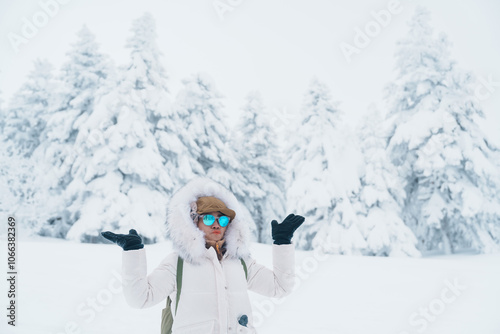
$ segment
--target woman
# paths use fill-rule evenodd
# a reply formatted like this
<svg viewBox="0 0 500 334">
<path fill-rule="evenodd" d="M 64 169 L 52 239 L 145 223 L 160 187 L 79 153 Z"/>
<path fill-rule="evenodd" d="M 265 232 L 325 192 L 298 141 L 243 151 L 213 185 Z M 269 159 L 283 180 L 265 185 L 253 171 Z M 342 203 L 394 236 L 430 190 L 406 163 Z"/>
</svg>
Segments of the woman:
<svg viewBox="0 0 500 334">
<path fill-rule="evenodd" d="M 173 195 L 169 208 L 167 222 L 167 231 L 176 252 L 167 256 L 151 274 L 147 276 L 146 256 L 144 246 L 140 237 L 134 229 L 127 235 L 102 232 L 104 237 L 123 247 L 123 289 L 126 300 L 132 307 L 141 308 L 151 307 L 171 296 L 172 305 L 176 305 L 176 278 L 178 258 L 183 258 L 182 287 L 177 310 L 173 307 L 174 318 L 172 332 L 176 334 L 189 333 L 254 333 L 252 312 L 247 289 L 271 297 L 281 297 L 290 293 L 294 285 L 294 245 L 290 243 L 294 232 L 304 221 L 303 217 L 291 214 L 279 225 L 274 219 L 272 223 L 273 251 L 273 271 L 257 263 L 251 257 L 249 251 L 249 227 L 238 215 L 243 209 L 230 191 L 221 185 L 207 178 L 200 177 L 190 182 Z"/>
</svg>

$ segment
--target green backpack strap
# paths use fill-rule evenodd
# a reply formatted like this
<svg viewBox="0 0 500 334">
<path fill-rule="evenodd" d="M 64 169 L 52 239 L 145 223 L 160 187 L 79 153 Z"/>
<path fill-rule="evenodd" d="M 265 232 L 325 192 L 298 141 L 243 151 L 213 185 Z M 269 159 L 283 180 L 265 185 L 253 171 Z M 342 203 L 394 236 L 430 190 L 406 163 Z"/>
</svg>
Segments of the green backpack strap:
<svg viewBox="0 0 500 334">
<path fill-rule="evenodd" d="M 245 262 L 241 257 L 240 260 L 243 267 L 245 273 L 245 277 L 247 281 L 248 279 L 248 274 L 247 267 Z"/>
<path fill-rule="evenodd" d="M 177 266 L 177 271 L 176 280 L 177 286 L 176 301 L 176 305 L 175 314 L 176 314 L 180 297 L 182 287 L 182 283 L 183 263 L 183 259 L 180 257 L 178 257 Z"/>
<path fill-rule="evenodd" d="M 172 301 L 169 295 L 167 298 L 166 307 L 162 310 L 161 325 L 161 334 L 172 334 L 173 320 L 171 306 Z M 178 256 L 177 267 L 176 282 L 177 286 L 176 299 L 176 308 L 175 312 L 176 314 L 182 287 L 183 259 Z"/>
</svg>

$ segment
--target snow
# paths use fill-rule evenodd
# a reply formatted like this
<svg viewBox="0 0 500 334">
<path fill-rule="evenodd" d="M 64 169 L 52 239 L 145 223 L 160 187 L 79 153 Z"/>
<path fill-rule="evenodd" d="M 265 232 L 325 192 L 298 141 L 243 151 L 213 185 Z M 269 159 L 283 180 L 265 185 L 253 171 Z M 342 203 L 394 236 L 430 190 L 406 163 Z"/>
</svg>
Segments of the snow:
<svg viewBox="0 0 500 334">
<path fill-rule="evenodd" d="M 500 254 L 470 255 L 466 254 L 422 258 L 392 257 L 365 257 L 338 255 L 323 255 L 314 252 L 296 251 L 297 284 L 294 292 L 283 299 L 277 300 L 250 293 L 258 334 L 326 333 L 345 334 L 414 334 L 418 333 L 437 334 L 499 334 L 500 320 L 498 313 L 500 306 Z M 121 248 L 108 244 L 84 244 L 53 238 L 21 236 L 18 245 L 17 325 L 14 329 L 3 320 L 0 329 L 0 333 L 34 333 L 38 334 L 87 333 L 99 334 L 154 333 L 159 332 L 161 310 L 164 306 L 163 302 L 149 309 L 134 309 L 126 305 L 119 281 L 121 273 Z M 169 241 L 146 246 L 149 273 L 173 250 Z M 253 256 L 264 265 L 271 267 L 271 246 L 254 243 L 251 248 Z M 7 282 L 4 278 L 0 286 L 1 291 L 7 291 Z M 5 235 L 1 240 L 0 249 L 5 249 Z M 6 252 L 2 252 L 2 262 L 6 261 Z M 429 321 L 422 314 L 427 309 Z"/>
<path fill-rule="evenodd" d="M 413 230 L 418 241 L 418 249 L 422 251 L 439 248 L 447 252 L 453 252 L 460 248 L 482 250 L 498 248 L 498 227 L 486 222 L 491 218 L 483 213 L 490 207 L 500 208 L 498 193 L 500 186 L 498 175 L 498 162 L 493 158 L 499 154 L 499 149 L 488 145 L 488 137 L 478 126 L 477 119 L 483 117 L 482 107 L 474 99 L 471 75 L 459 67 L 450 55 L 450 46 L 444 35 L 434 37 L 430 22 L 431 12 L 420 6 L 409 23 L 409 35 L 399 41 L 396 54 L 398 78 L 388 86 L 386 101 L 389 107 L 387 122 L 393 125 L 393 130 L 388 139 L 388 150 L 393 162 L 398 168 L 399 177 L 403 179 L 403 187 L 406 192 L 406 201 L 402 209 L 404 223 Z M 498 223 L 500 212 L 492 213 Z"/>
<path fill-rule="evenodd" d="M 247 95 L 245 103 L 242 107 L 243 113 L 238 126 L 231 131 L 229 136 L 234 148 L 236 161 L 243 162 L 238 165 L 240 171 L 238 177 L 241 182 L 232 184 L 231 189 L 238 195 L 241 202 L 252 214 L 252 218 L 256 225 L 256 240 L 263 243 L 271 243 L 271 227 L 269 223 L 269 218 L 285 217 L 285 177 L 286 173 L 283 153 L 278 144 L 287 140 L 272 125 L 272 118 L 273 114 L 258 91 L 252 91 Z M 234 189 L 238 187 L 238 192 Z"/>
<path fill-rule="evenodd" d="M 293 238 L 298 246 L 336 254 L 322 260 L 310 252 L 298 252 L 298 267 L 306 271 L 295 294 L 280 303 L 252 295 L 257 312 L 273 314 L 262 317 L 262 332 L 302 332 L 309 329 L 315 333 L 438 333 L 499 332 L 492 313 L 498 309 L 498 270 L 499 255 L 456 255 L 451 257 L 402 259 L 398 257 L 420 256 L 420 252 L 500 252 L 500 149 L 490 142 L 480 123 L 483 112 L 469 74 L 457 68 L 444 37 L 434 37 L 426 12 L 419 11 L 397 48 L 396 60 L 399 76 L 388 85 L 384 124 L 374 104 L 357 131 L 352 131 L 349 123 L 354 110 L 345 107 L 346 95 L 315 78 L 302 96 L 304 101 L 300 114 L 273 107 L 257 91 L 247 95 L 238 126 L 230 127 L 227 88 L 219 91 L 219 82 L 201 70 L 182 80 L 170 80 L 162 64 L 177 66 L 169 58 L 162 60 L 153 17 L 148 14 L 134 21 L 128 41 L 130 56 L 127 66 L 111 66 L 86 28 L 82 29 L 59 76 L 54 78 L 51 64 L 39 60 L 0 120 L 3 138 L 0 153 L 0 185 L 7 190 L 0 194 L 0 212 L 11 212 L 30 232 L 64 238 L 68 241 L 22 237 L 20 258 L 26 267 L 20 269 L 20 319 L 24 332 L 74 332 L 71 320 L 85 333 L 157 330 L 159 311 L 129 309 L 114 284 L 120 268 L 120 250 L 106 245 L 79 244 L 75 241 L 100 242 L 99 231 L 109 229 L 122 234 L 135 227 L 154 245 L 148 245 L 150 264 L 157 264 L 172 247 L 164 238 L 165 208 L 171 193 L 195 175 L 206 175 L 228 187 L 245 207 L 238 213 L 249 222 L 256 240 L 271 243 L 269 221 L 284 218 L 286 210 L 306 216 L 306 222 Z M 256 258 L 270 265 L 270 246 L 254 244 Z M 442 292 L 457 281 L 468 287 L 449 304 L 450 294 Z M 433 320 L 422 318 L 420 307 L 432 307 L 443 313 Z M 89 308 L 90 298 L 104 299 L 102 309 L 93 316 Z M 390 259 L 351 257 L 358 254 L 395 257 Z M 17 153 L 31 160 L 20 160 Z"/>
<path fill-rule="evenodd" d="M 17 152 L 31 161 L 15 171 L 5 162 L 0 169 L 1 182 L 10 193 L 1 197 L 0 211 L 9 211 L 30 224 L 34 233 L 90 242 L 99 240 L 99 231 L 113 228 L 125 232 L 132 227 L 139 228 L 149 241 L 163 241 L 164 204 L 175 190 L 197 175 L 207 176 L 229 188 L 248 210 L 246 215 L 257 241 L 271 243 L 268 221 L 285 217 L 285 210 L 306 216 L 306 224 L 297 233 L 295 241 L 303 249 L 314 247 L 340 253 L 390 256 L 392 250 L 413 256 L 422 251 L 439 249 L 449 252 L 464 249 L 500 251 L 500 179 L 499 175 L 500 149 L 491 143 L 477 122 L 484 113 L 480 102 L 474 94 L 474 75 L 458 68 L 445 35 L 434 37 L 430 12 L 419 8 L 396 44 L 395 69 L 399 74 L 388 84 L 386 106 L 378 106 L 373 102 L 358 132 L 351 129 L 352 114 L 359 111 L 344 107 L 348 97 L 337 87 L 314 77 L 305 92 L 300 113 L 289 112 L 285 107 L 276 109 L 258 92 L 250 91 L 239 111 L 227 107 L 230 90 L 220 88 L 217 74 L 191 68 L 193 73 L 182 80 L 172 79 L 165 69 L 178 66 L 170 57 L 180 51 L 160 42 L 165 30 L 156 28 L 156 18 L 147 12 L 132 22 L 126 45 L 130 58 L 118 68 L 102 50 L 97 37 L 84 25 L 55 75 L 49 61 L 37 61 L 32 72 L 4 112 L 9 117 L 0 118 L 1 148 L 7 148 L 0 155 L 12 160 Z M 228 114 L 241 116 L 236 127 L 231 119 Z M 384 124 L 376 116 L 378 109 L 386 118 Z M 373 101 L 360 93 L 360 100 Z M 378 128 L 392 129 L 389 135 Z M 346 78 L 340 75 L 337 82 L 345 82 Z M 6 199 L 11 194 L 16 200 Z"/>
</svg>

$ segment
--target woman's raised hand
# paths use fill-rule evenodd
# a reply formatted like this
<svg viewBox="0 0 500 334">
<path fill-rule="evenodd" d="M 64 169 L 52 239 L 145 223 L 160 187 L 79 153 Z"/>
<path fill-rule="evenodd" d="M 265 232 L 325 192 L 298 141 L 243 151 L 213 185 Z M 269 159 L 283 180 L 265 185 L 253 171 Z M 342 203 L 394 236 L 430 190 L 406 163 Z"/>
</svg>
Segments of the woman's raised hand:
<svg viewBox="0 0 500 334">
<path fill-rule="evenodd" d="M 286 217 L 284 221 L 280 224 L 275 220 L 271 221 L 272 229 L 272 236 L 274 243 L 279 245 L 284 244 L 290 244 L 294 233 L 297 228 L 304 222 L 305 218 L 299 215 L 290 214 Z"/>
<path fill-rule="evenodd" d="M 140 237 L 135 229 L 130 229 L 128 234 L 116 234 L 109 231 L 101 232 L 101 235 L 106 239 L 111 241 L 115 243 L 121 247 L 126 251 L 131 250 L 135 250 L 143 248 L 144 246 L 142 242 L 142 238 Z"/>
</svg>

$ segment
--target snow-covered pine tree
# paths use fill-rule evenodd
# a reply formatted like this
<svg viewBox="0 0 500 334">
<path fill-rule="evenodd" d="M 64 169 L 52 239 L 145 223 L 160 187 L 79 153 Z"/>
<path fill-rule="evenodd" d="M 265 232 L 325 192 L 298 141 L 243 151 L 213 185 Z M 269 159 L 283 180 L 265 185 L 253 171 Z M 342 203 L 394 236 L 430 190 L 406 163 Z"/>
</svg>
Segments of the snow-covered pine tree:
<svg viewBox="0 0 500 334">
<path fill-rule="evenodd" d="M 8 162 L 1 174 L 8 187 L 5 192 L 10 197 L 8 210 L 12 214 L 17 215 L 18 220 L 23 222 L 23 227 L 29 231 L 38 229 L 41 219 L 46 218 L 45 213 L 50 209 L 47 200 L 45 189 L 40 182 L 44 180 L 40 167 L 43 163 L 35 159 L 34 153 L 41 143 L 47 120 L 55 109 L 54 93 L 58 90 L 59 86 L 53 75 L 53 66 L 46 60 L 37 59 L 34 63 L 34 68 L 30 73 L 25 83 L 15 92 L 6 109 L 2 135 L 2 145 L 3 155 Z"/>
<path fill-rule="evenodd" d="M 164 167 L 168 174 L 172 185 L 167 190 L 167 196 L 170 197 L 172 193 L 184 185 L 190 180 L 197 175 L 204 175 L 204 170 L 190 151 L 188 142 L 193 140 L 188 130 L 187 126 L 189 115 L 184 107 L 178 104 L 179 95 L 175 105 L 171 105 L 170 100 L 165 98 L 169 92 L 165 86 L 166 77 L 162 68 L 158 68 L 162 79 L 159 85 L 163 90 L 162 99 L 156 108 L 157 114 L 150 117 L 157 119 L 154 131 L 158 146 L 160 152 L 165 161 Z"/>
<path fill-rule="evenodd" d="M 40 216 L 40 227 L 38 234 L 64 238 L 72 223 L 67 209 L 71 203 L 70 199 L 65 197 L 65 191 L 72 178 L 70 171 L 79 151 L 75 149 L 75 142 L 80 124 L 88 118 L 94 107 L 95 96 L 104 86 L 109 75 L 112 71 L 108 58 L 99 51 L 99 47 L 95 40 L 95 36 L 85 26 L 77 33 L 78 39 L 67 54 L 68 59 L 61 69 L 61 75 L 59 80 L 62 84 L 59 89 L 54 95 L 56 110 L 48 117 L 45 129 L 41 136 L 41 143 L 37 148 L 34 154 L 34 158 L 39 164 L 38 169 L 42 171 L 42 178 L 38 184 L 39 190 L 46 202 L 45 216 Z"/>
<path fill-rule="evenodd" d="M 0 134 L 3 134 L 4 132 L 3 128 L 4 130 L 6 116 L 6 112 L 3 105 L 4 102 L 2 96 L 2 92 L 0 89 L 0 131 L 1 129 Z M 1 140 L 1 136 L 0 138 Z"/>
<path fill-rule="evenodd" d="M 229 188 L 241 202 L 253 192 L 249 189 L 254 185 L 248 185 L 242 171 L 242 162 L 237 159 L 232 147 L 228 126 L 224 117 L 223 110 L 222 96 L 217 89 L 213 80 L 210 76 L 204 73 L 197 73 L 183 80 L 184 88 L 177 94 L 175 109 L 182 122 L 182 127 L 187 130 L 180 134 L 180 140 L 188 149 L 188 159 L 184 162 L 184 166 L 197 175 L 205 175 Z M 257 237 L 255 226 L 251 214 L 243 207 L 244 212 L 238 213 L 245 220 L 249 222 L 253 235 Z"/>
<path fill-rule="evenodd" d="M 201 167 L 188 150 L 187 144 L 184 140 L 191 140 L 182 120 L 182 118 L 177 112 L 176 108 L 166 106 L 164 116 L 157 122 L 155 135 L 160 153 L 165 160 L 164 168 L 167 172 L 172 184 L 170 188 L 167 189 L 169 198 L 172 193 L 197 175 L 203 175 L 204 173 Z"/>
<path fill-rule="evenodd" d="M 9 208 L 12 209 L 13 205 L 11 204 L 13 197 L 10 193 L 9 184 L 8 186 L 9 172 L 10 167 L 8 162 L 5 141 L 3 137 L 6 115 L 6 111 L 3 106 L 2 91 L 0 91 L 0 189 L 3 189 L 0 193 L 0 215 L 5 217 L 9 214 L 8 212 Z M 0 233 L 0 235 L 5 234 L 6 230 Z"/>
<path fill-rule="evenodd" d="M 259 92 L 255 91 L 249 93 L 246 98 L 246 102 L 242 109 L 240 124 L 231 135 L 237 139 L 230 142 L 237 144 L 233 150 L 238 154 L 238 160 L 243 162 L 241 174 L 244 178 L 248 195 L 242 199 L 244 204 L 252 214 L 256 224 L 258 241 L 262 243 L 272 243 L 270 221 L 274 219 L 281 221 L 285 214 L 285 191 L 284 187 L 285 175 L 284 159 L 282 152 L 278 149 L 277 136 L 271 125 L 270 109 L 266 108 Z"/>
<path fill-rule="evenodd" d="M 396 54 L 397 79 L 386 89 L 389 111 L 388 122 L 394 124 L 389 138 L 388 147 L 391 159 L 405 180 L 404 221 L 414 232 L 418 240 L 418 246 L 421 251 L 437 250 L 452 253 L 465 249 L 487 252 L 498 250 L 500 239 L 498 224 L 500 217 L 500 201 L 498 197 L 498 171 L 491 159 L 494 150 L 475 121 L 483 114 L 471 91 L 471 76 L 459 70 L 449 56 L 449 44 L 445 36 L 434 37 L 430 22 L 430 13 L 420 6 L 409 23 L 409 35 L 398 43 Z"/>
<path fill-rule="evenodd" d="M 54 107 L 54 94 L 57 84 L 53 76 L 53 67 L 47 60 L 37 59 L 34 63 L 34 68 L 28 76 L 27 80 L 13 96 L 5 113 L 6 115 L 3 128 L 3 135 L 8 155 L 18 155 L 25 158 L 31 158 L 34 151 L 40 144 L 40 137 L 45 128 L 47 119 Z"/>
<path fill-rule="evenodd" d="M 154 133 L 158 121 L 161 117 L 167 96 L 166 79 L 156 43 L 156 31 L 153 17 L 147 13 L 133 22 L 131 38 L 127 41 L 127 46 L 131 51 L 131 61 L 119 76 L 117 86 L 96 99 L 93 112 L 79 124 L 75 147 L 79 153 L 72 168 L 73 179 L 68 188 L 68 194 L 72 202 L 68 209 L 71 214 L 70 219 L 75 222 L 67 233 L 67 238 L 87 242 L 98 242 L 103 241 L 99 234 L 102 230 L 110 230 L 120 233 L 128 233 L 128 229 L 135 228 L 141 235 L 145 243 L 149 243 L 164 240 L 164 222 L 166 218 L 167 193 L 173 188 L 173 183 L 164 167 L 164 161 L 159 151 Z"/>
<path fill-rule="evenodd" d="M 181 135 L 193 158 L 190 164 L 190 169 L 197 174 L 203 174 L 213 170 L 211 174 L 221 174 L 224 170 L 225 159 L 232 158 L 227 156 L 227 148 L 226 143 L 228 139 L 228 129 L 226 124 L 223 119 L 223 115 L 222 111 L 223 105 L 221 101 L 222 96 L 216 88 L 212 78 L 204 73 L 197 73 L 182 81 L 184 86 L 179 92 L 176 98 L 175 108 L 179 116 L 186 131 Z"/>
<path fill-rule="evenodd" d="M 353 254 L 361 254 L 367 245 L 359 229 L 356 213 L 359 209 L 352 204 L 360 203 L 356 199 L 360 186 L 358 169 L 361 158 L 355 142 L 342 122 L 341 113 L 336 104 L 331 101 L 331 93 L 325 84 L 313 79 L 304 98 L 300 128 L 295 131 L 294 136 L 290 138 L 291 146 L 288 150 L 290 155 L 288 162 L 289 174 L 287 196 L 287 207 L 293 211 L 303 213 L 307 219 L 294 238 L 295 243 L 301 248 L 306 249 L 316 248 L 328 253 Z"/>
<path fill-rule="evenodd" d="M 389 161 L 386 149 L 387 135 L 382 122 L 382 117 L 377 109 L 371 108 L 369 114 L 365 116 L 358 130 L 361 149 L 364 161 L 364 171 L 360 179 L 361 189 L 357 198 L 360 202 L 361 211 L 357 213 L 361 232 L 366 240 L 367 245 L 364 255 L 385 256 L 419 256 L 420 252 L 416 248 L 417 241 L 412 231 L 406 226 L 401 218 L 401 211 L 405 196 L 401 181 L 398 177 L 396 169 Z"/>
</svg>

